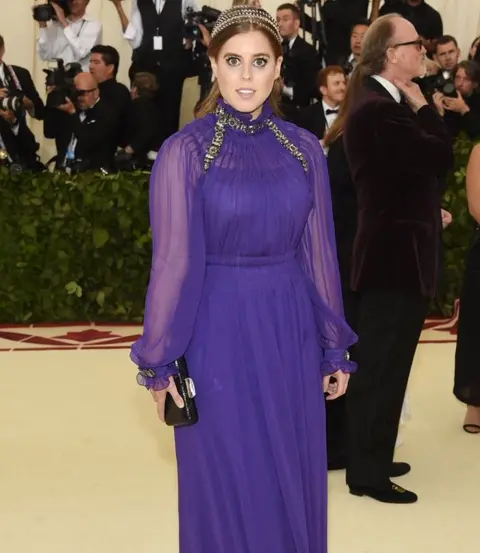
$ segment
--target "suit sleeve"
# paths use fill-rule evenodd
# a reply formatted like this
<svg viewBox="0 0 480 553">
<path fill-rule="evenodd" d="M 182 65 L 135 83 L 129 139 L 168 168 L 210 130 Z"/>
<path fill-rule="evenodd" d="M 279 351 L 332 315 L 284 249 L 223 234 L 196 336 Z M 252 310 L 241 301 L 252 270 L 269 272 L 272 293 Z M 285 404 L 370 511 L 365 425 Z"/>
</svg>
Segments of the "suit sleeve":
<svg viewBox="0 0 480 553">
<path fill-rule="evenodd" d="M 377 106 L 374 123 L 375 127 L 375 138 L 378 149 L 381 154 L 380 158 L 393 167 L 403 168 L 407 166 L 413 171 L 424 175 L 443 174 L 450 169 L 453 164 L 453 149 L 451 139 L 442 120 L 430 106 L 423 106 L 416 114 L 416 119 L 412 119 L 405 106 L 388 102 Z"/>
<path fill-rule="evenodd" d="M 38 120 L 43 120 L 45 115 L 45 107 L 43 102 L 33 82 L 30 72 L 26 69 L 22 69 L 21 74 L 21 82 L 23 90 L 25 94 L 32 102 L 34 106 L 34 110 L 33 117 Z"/>
</svg>

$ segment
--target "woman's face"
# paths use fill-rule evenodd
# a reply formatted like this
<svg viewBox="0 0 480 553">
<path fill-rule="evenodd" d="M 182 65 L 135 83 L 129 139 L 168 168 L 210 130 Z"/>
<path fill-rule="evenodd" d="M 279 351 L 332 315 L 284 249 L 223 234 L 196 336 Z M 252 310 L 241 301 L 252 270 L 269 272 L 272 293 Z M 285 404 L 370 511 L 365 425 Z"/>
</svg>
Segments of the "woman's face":
<svg viewBox="0 0 480 553">
<path fill-rule="evenodd" d="M 259 31 L 250 31 L 250 32 L 238 34 L 227 41 L 220 50 L 217 59 L 211 59 L 212 67 L 222 98 L 237 111 L 245 113 L 251 113 L 253 118 L 257 118 L 261 111 L 263 103 L 267 100 L 271 92 L 275 81 L 280 75 L 282 57 L 277 59 L 268 39 Z"/>
</svg>

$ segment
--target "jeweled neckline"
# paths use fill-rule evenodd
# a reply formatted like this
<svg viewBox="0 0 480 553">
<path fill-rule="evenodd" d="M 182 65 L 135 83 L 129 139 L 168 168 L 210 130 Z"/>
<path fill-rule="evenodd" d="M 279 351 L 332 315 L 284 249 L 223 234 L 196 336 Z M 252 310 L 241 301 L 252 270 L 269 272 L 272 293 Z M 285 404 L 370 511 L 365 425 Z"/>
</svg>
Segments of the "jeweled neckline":
<svg viewBox="0 0 480 553">
<path fill-rule="evenodd" d="M 252 114 L 238 111 L 228 104 L 223 99 L 219 99 L 217 105 L 215 113 L 218 117 L 222 117 L 229 122 L 229 126 L 233 126 L 233 127 L 248 133 L 254 132 L 262 129 L 265 127 L 265 123 L 272 118 L 273 112 L 267 101 L 263 104 L 261 113 L 256 119 L 252 119 Z"/>
</svg>

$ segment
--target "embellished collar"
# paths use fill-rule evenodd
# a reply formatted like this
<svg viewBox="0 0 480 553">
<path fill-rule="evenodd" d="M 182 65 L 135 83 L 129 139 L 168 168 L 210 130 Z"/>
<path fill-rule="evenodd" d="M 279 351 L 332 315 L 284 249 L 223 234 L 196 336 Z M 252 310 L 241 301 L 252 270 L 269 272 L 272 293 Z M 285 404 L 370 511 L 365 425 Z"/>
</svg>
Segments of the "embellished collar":
<svg viewBox="0 0 480 553">
<path fill-rule="evenodd" d="M 289 151 L 291 155 L 301 163 L 304 171 L 308 171 L 308 165 L 305 157 L 295 144 L 294 145 L 280 129 L 274 120 L 271 108 L 267 103 L 264 104 L 260 116 L 252 122 L 251 114 L 247 114 L 236 111 L 222 100 L 219 100 L 215 112 L 216 119 L 213 138 L 205 154 L 204 161 L 204 170 L 207 171 L 220 152 L 224 140 L 226 127 L 229 127 L 233 129 L 249 135 L 254 135 L 265 129 L 271 132 L 280 144 Z"/>
<path fill-rule="evenodd" d="M 273 117 L 273 112 L 268 102 L 264 103 L 260 114 L 256 119 L 252 119 L 252 114 L 237 111 L 230 105 L 226 103 L 223 99 L 219 99 L 216 108 L 215 113 L 217 120 L 221 119 L 223 124 L 232 128 L 248 134 L 254 134 L 266 128 L 267 122 Z"/>
</svg>

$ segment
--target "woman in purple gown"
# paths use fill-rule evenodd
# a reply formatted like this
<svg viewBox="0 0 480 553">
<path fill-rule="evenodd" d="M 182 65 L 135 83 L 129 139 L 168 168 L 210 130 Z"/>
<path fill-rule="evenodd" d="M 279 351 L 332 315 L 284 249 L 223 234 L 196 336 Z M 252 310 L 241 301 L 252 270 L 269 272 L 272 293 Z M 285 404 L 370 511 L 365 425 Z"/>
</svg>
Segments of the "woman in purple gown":
<svg viewBox="0 0 480 553">
<path fill-rule="evenodd" d="M 241 6 L 223 12 L 213 32 L 209 53 L 216 80 L 196 119 L 164 143 L 151 175 L 150 213 L 153 241 L 153 261 L 147 296 L 143 336 L 132 347 L 132 358 L 139 367 L 138 381 L 152 391 L 161 420 L 167 392 L 180 404 L 173 380 L 173 362 L 184 354 L 195 385 L 199 421 L 195 425 L 174 429 L 179 478 L 180 553 L 327 553 L 327 481 L 324 391 L 333 399 L 344 393 L 353 367 L 346 350 L 357 338 L 344 321 L 334 239 L 330 195 L 324 155 L 316 137 L 276 116 L 280 86 L 281 40 L 275 21 L 263 9 Z"/>
</svg>

